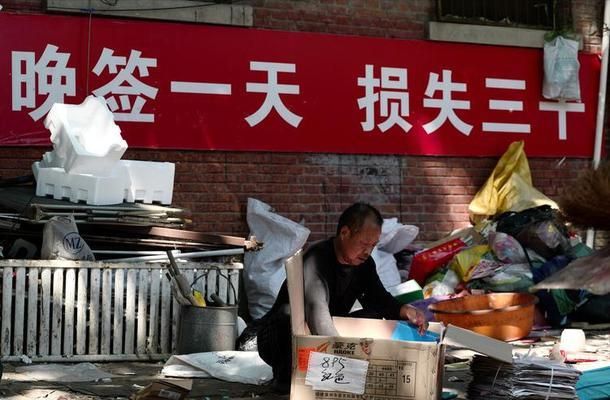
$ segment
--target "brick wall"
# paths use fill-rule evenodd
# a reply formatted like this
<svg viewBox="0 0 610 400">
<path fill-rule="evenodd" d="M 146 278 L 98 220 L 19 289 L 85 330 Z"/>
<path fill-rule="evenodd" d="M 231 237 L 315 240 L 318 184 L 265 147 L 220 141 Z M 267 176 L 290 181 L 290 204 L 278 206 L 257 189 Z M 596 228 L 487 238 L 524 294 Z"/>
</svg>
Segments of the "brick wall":
<svg viewBox="0 0 610 400">
<path fill-rule="evenodd" d="M 333 234 L 340 211 L 354 201 L 367 201 L 377 206 L 386 217 L 398 217 L 401 222 L 418 225 L 422 231 L 418 240 L 434 240 L 457 228 L 468 225 L 467 205 L 495 165 L 497 158 L 455 158 L 271 153 L 186 152 L 127 150 L 126 158 L 176 162 L 175 205 L 190 209 L 197 229 L 209 232 L 244 235 L 248 232 L 244 216 L 248 196 L 270 203 L 279 213 L 297 221 L 303 220 L 312 231 L 312 239 L 317 239 Z M 551 197 L 556 197 L 563 185 L 575 179 L 577 172 L 589 164 L 584 160 L 531 159 L 530 163 L 535 186 Z M 4 178 L 28 174 L 31 162 L 40 158 L 45 149 L 4 149 L 0 150 L 0 175 Z"/>
<path fill-rule="evenodd" d="M 575 31 L 579 33 L 583 40 L 583 51 L 592 52 L 601 52 L 601 38 L 603 15 L 603 2 L 600 0 L 572 0 L 572 7 L 573 23 Z"/>
<path fill-rule="evenodd" d="M 258 27 L 296 31 L 306 31 L 369 36 L 377 36 L 391 38 L 414 39 L 423 39 L 427 23 L 435 13 L 435 0 L 327 0 L 309 1 L 261 0 L 251 2 L 254 6 L 254 25 Z"/>
<path fill-rule="evenodd" d="M 457 228 L 468 225 L 467 205 L 493 169 L 498 158 L 421 157 L 318 154 L 240 153 L 230 152 L 185 152 L 128 150 L 126 158 L 177 162 L 174 205 L 191 209 L 195 229 L 215 233 L 245 235 L 248 231 L 245 219 L 247 197 L 255 197 L 272 205 L 279 213 L 297 221 L 303 220 L 312 231 L 312 240 L 333 234 L 340 211 L 354 201 L 367 201 L 377 206 L 386 217 L 398 217 L 401 222 L 418 225 L 421 229 L 419 240 L 434 240 Z M 274 29 L 382 36 L 396 38 L 425 39 L 426 22 L 434 18 L 435 0 L 256 0 L 250 2 L 254 7 L 255 26 Z M 575 180 L 578 172 L 590 164 L 588 159 L 529 159 L 536 188 L 556 199 L 561 187 Z M 597 51 L 600 39 L 601 0 L 572 0 L 575 26 L 582 31 L 586 51 Z M 4 178 L 28 173 L 31 162 L 40 158 L 45 149 L 14 149 L 0 148 L 0 175 Z M 39 1 L 4 1 L 5 8 L 18 7 L 21 2 L 31 11 L 41 6 Z"/>
</svg>

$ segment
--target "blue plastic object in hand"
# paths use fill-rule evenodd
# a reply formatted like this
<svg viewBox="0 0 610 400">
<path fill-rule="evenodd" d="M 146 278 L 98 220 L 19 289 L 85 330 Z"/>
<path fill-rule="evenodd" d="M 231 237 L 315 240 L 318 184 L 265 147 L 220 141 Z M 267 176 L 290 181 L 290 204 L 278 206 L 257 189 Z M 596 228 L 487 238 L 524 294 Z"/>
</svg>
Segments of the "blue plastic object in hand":
<svg viewBox="0 0 610 400">
<path fill-rule="evenodd" d="M 393 333 L 391 339 L 396 340 L 412 341 L 427 342 L 438 342 L 440 338 L 438 334 L 430 331 L 426 331 L 424 335 L 420 335 L 417 328 L 415 326 L 403 321 L 398 321 L 395 328 Z"/>
</svg>

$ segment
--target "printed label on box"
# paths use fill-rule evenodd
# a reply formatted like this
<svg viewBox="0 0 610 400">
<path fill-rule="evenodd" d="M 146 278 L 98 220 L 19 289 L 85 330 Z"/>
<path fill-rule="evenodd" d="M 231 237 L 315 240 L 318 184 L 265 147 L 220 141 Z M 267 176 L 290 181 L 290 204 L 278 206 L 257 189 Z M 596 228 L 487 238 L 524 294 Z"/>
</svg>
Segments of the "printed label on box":
<svg viewBox="0 0 610 400">
<path fill-rule="evenodd" d="M 311 352 L 305 381 L 307 385 L 312 386 L 314 390 L 320 390 L 339 391 L 358 394 L 363 394 L 365 390 L 365 386 L 369 362 L 367 361 L 344 357 L 325 353 Z"/>
<path fill-rule="evenodd" d="M 366 383 L 364 393 L 368 400 L 409 399 L 414 398 L 416 385 L 415 374 L 417 362 L 405 362 L 393 360 L 370 360 L 366 377 Z M 359 399 L 363 396 L 354 394 L 335 391 L 318 390 L 314 387 L 316 400 L 342 400 Z"/>
</svg>

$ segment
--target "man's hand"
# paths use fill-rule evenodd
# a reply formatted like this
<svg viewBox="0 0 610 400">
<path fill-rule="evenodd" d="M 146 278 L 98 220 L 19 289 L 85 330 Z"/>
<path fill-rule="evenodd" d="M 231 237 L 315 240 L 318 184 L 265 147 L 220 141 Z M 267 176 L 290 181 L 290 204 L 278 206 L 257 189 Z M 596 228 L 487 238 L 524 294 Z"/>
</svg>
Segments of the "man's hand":
<svg viewBox="0 0 610 400">
<path fill-rule="evenodd" d="M 401 307 L 400 314 L 402 319 L 407 320 L 418 327 L 418 331 L 420 335 L 424 335 L 428 327 L 428 322 L 425 315 L 423 311 L 417 308 L 407 304 Z"/>
</svg>

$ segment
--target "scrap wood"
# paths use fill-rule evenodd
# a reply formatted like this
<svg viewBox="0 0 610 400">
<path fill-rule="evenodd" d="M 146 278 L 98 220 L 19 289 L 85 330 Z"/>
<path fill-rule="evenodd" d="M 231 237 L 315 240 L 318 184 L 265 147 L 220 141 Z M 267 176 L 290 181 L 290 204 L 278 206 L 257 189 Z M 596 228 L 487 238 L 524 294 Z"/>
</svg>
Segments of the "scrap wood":
<svg viewBox="0 0 610 400">
<path fill-rule="evenodd" d="M 188 211 L 184 209 L 153 204 L 131 203 L 124 203 L 113 205 L 89 205 L 35 196 L 35 187 L 20 186 L 18 187 L 0 187 L 0 208 L 11 211 L 10 217 L 17 218 L 22 221 L 34 223 L 42 223 L 56 215 L 73 215 L 78 223 L 103 223 L 114 222 L 126 224 L 163 225 L 182 227 L 189 224 Z"/>
<path fill-rule="evenodd" d="M 193 295 L 191 288 L 185 276 L 181 274 L 180 270 L 177 265 L 173 254 L 172 250 L 167 250 L 166 253 L 169 260 L 169 264 L 167 266 L 169 273 L 169 277 L 171 284 L 176 286 L 176 292 L 179 292 L 181 296 L 185 298 L 187 302 L 186 304 L 197 306 L 200 305 L 196 299 Z M 172 287 L 173 291 L 174 287 Z"/>
<path fill-rule="evenodd" d="M 245 250 L 257 250 L 262 248 L 263 243 L 256 240 L 256 237 L 252 236 L 248 239 L 232 236 L 211 234 L 193 231 L 173 229 L 160 227 L 151 227 L 148 233 L 153 236 L 171 237 L 172 238 L 188 239 L 201 242 L 231 246 L 244 247 Z"/>
<path fill-rule="evenodd" d="M 253 250 L 257 250 L 263 247 L 263 243 L 258 241 L 253 236 L 247 239 L 240 237 L 199 232 L 187 230 L 155 226 L 150 227 L 126 226 L 120 228 L 120 232 L 116 232 L 102 227 L 83 227 L 82 232 L 86 233 L 90 231 L 99 236 L 123 235 L 127 238 L 146 238 L 150 241 L 155 241 L 166 244 L 171 243 L 179 247 L 197 247 L 204 249 L 242 248 L 246 251 Z"/>
</svg>

